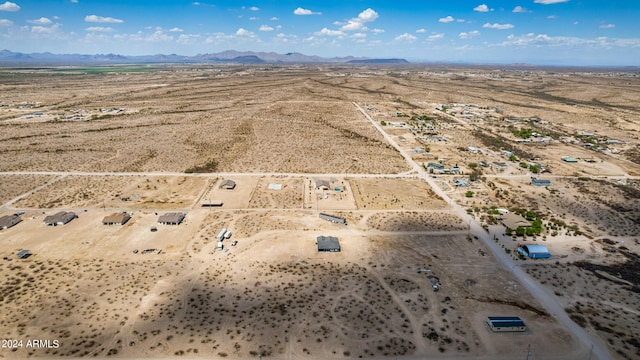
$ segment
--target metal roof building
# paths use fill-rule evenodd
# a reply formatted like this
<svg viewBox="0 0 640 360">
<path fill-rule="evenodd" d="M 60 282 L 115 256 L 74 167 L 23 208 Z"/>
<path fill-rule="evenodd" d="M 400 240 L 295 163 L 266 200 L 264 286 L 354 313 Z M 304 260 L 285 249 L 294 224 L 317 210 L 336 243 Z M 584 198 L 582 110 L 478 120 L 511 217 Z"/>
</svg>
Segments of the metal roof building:
<svg viewBox="0 0 640 360">
<path fill-rule="evenodd" d="M 325 236 L 317 236 L 317 246 L 319 252 L 340 252 L 341 248 L 340 247 L 339 241 L 337 237 Z"/>
<path fill-rule="evenodd" d="M 321 218 L 335 223 L 344 224 L 346 225 L 346 219 L 344 218 L 328 214 L 322 213 L 320 213 L 319 216 Z"/>
<path fill-rule="evenodd" d="M 0 217 L 0 229 L 6 229 L 14 226 L 22 221 L 21 217 L 20 216 L 16 214 L 11 214 L 13 215 L 8 215 Z"/>
<path fill-rule="evenodd" d="M 63 211 L 56 213 L 56 214 L 45 217 L 44 222 L 45 225 L 50 226 L 64 225 L 76 218 L 78 216 L 73 212 L 68 212 Z"/>
<path fill-rule="evenodd" d="M 518 317 L 488 317 L 488 324 L 492 331 L 497 332 L 522 332 L 526 331 L 526 326 L 524 322 Z"/>
<path fill-rule="evenodd" d="M 551 186 L 551 180 L 543 179 L 539 179 L 535 178 L 531 180 L 531 184 L 535 186 Z"/>
<path fill-rule="evenodd" d="M 445 169 L 444 165 L 436 163 L 430 162 L 427 164 L 427 168 L 431 168 L 437 170 L 441 170 L 441 171 Z"/>
<path fill-rule="evenodd" d="M 550 258 L 550 254 L 548 249 L 545 245 L 537 244 L 526 244 L 521 246 L 517 249 L 522 254 L 531 258 Z"/>
</svg>

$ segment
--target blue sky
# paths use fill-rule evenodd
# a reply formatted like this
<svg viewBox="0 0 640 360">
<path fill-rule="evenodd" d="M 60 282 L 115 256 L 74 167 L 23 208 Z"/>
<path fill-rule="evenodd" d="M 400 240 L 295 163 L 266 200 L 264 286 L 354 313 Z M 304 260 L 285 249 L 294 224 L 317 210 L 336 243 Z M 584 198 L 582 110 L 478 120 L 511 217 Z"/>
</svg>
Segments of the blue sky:
<svg viewBox="0 0 640 360">
<path fill-rule="evenodd" d="M 79 53 L 83 54 L 112 53 L 127 55 L 172 54 L 191 55 L 229 50 L 252 51 L 298 52 L 326 57 L 340 56 L 397 57 L 411 60 L 477 63 L 526 63 L 552 65 L 640 65 L 640 0 L 529 0 L 507 1 L 476 0 L 368 1 L 245 1 L 115 0 L 0 0 L 0 49 L 25 52 Z"/>
</svg>

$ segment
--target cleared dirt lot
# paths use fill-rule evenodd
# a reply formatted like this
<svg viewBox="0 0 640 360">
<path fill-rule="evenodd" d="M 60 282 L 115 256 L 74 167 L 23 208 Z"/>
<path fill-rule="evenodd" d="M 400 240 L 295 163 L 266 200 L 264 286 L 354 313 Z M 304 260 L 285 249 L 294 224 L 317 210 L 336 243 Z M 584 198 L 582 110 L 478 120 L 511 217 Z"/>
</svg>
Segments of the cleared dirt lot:
<svg viewBox="0 0 640 360">
<path fill-rule="evenodd" d="M 401 210 L 443 209 L 446 207 L 446 203 L 436 195 L 424 181 L 417 179 L 382 179 L 355 179 L 350 181 L 359 209 L 390 209 Z"/>
<path fill-rule="evenodd" d="M 100 207 L 130 209 L 183 209 L 191 207 L 204 187 L 206 179 L 198 177 L 108 176 L 68 176 L 18 201 L 14 205 L 21 208 L 40 208 L 44 209 L 57 208 L 96 208 Z"/>
</svg>

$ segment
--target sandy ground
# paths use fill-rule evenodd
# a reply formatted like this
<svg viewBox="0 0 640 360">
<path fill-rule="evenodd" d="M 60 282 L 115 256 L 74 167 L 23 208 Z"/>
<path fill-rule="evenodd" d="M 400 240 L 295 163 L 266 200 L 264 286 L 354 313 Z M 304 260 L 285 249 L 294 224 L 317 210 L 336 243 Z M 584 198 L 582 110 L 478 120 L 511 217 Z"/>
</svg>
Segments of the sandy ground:
<svg viewBox="0 0 640 360">
<path fill-rule="evenodd" d="M 4 204 L 18 196 L 26 193 L 55 179 L 55 176 L 45 175 L 0 175 L 0 193 L 0 203 Z"/>
<path fill-rule="evenodd" d="M 548 316 L 540 316 L 515 281 L 496 269 L 492 260 L 478 252 L 482 245 L 468 242 L 463 235 L 366 235 L 366 221 L 345 227 L 320 220 L 314 212 L 307 214 L 271 211 L 213 211 L 202 209 L 189 212 L 184 223 L 178 226 L 158 226 L 158 232 L 148 231 L 158 218 L 152 212 L 136 212 L 126 226 L 101 226 L 99 220 L 109 212 L 90 210 L 65 226 L 47 227 L 41 224 L 42 214 L 0 234 L 4 256 L 12 259 L 1 263 L 4 279 L 2 333 L 9 338 L 48 338 L 60 340 L 60 349 L 3 351 L 2 356 L 138 356 L 147 357 L 185 355 L 247 358 L 260 351 L 271 357 L 335 358 L 403 354 L 434 356 L 450 354 L 481 355 L 519 353 L 530 343 L 539 349 L 538 355 L 572 352 L 572 342 L 567 333 Z M 493 334 L 483 325 L 486 315 L 520 315 L 530 329 L 524 334 Z M 314 237 L 325 234 L 340 237 L 341 253 L 317 253 Z M 215 235 L 223 226 L 235 232 L 232 239 L 239 242 L 227 252 L 215 250 Z M 439 276 L 443 290 L 434 293 L 426 275 L 416 271 L 425 266 Z M 22 261 L 12 255 L 21 248 L 29 248 L 34 255 Z M 550 330 L 557 335 L 550 343 L 546 336 Z M 142 254 L 144 249 L 155 249 L 153 253 Z"/>
</svg>

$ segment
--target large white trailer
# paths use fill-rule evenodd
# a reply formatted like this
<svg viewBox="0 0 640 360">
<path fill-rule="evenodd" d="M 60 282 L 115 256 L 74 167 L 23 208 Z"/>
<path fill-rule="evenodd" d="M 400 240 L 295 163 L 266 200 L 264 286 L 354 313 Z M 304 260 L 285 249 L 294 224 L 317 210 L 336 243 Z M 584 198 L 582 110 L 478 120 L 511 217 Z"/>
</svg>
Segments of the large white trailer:
<svg viewBox="0 0 640 360">
<path fill-rule="evenodd" d="M 226 232 L 227 232 L 227 229 L 225 228 L 223 228 L 219 233 L 216 238 L 219 242 L 223 240 L 224 237 Z"/>
</svg>

